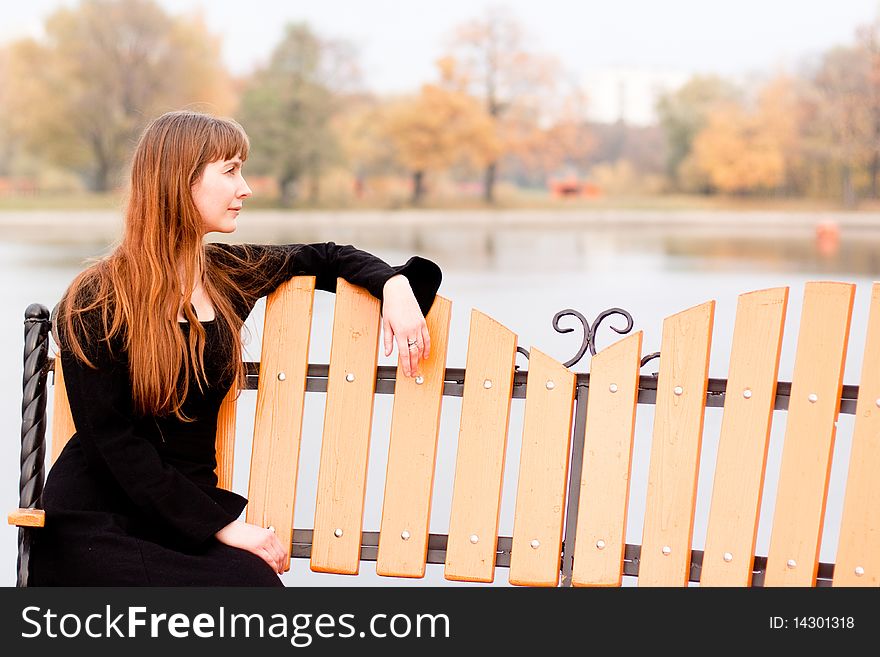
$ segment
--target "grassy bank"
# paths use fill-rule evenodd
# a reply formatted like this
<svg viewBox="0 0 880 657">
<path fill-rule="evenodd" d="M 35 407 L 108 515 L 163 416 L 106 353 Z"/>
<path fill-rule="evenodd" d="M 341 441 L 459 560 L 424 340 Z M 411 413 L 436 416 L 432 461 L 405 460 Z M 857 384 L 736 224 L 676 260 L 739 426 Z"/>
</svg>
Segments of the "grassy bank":
<svg viewBox="0 0 880 657">
<path fill-rule="evenodd" d="M 562 210 L 649 210 L 662 211 L 703 210 L 800 212 L 809 211 L 848 211 L 841 204 L 830 200 L 801 199 L 739 198 L 729 197 L 676 195 L 555 199 L 544 193 L 523 192 L 500 195 L 495 205 L 487 205 L 477 198 L 447 198 L 429 199 L 417 208 L 443 210 L 484 210 L 488 209 L 509 210 L 523 209 Z M 121 209 L 126 201 L 124 195 L 117 193 L 98 194 L 82 193 L 13 197 L 0 197 L 0 211 L 59 210 L 108 210 Z M 318 210 L 407 210 L 417 207 L 402 201 L 377 201 L 349 199 L 341 202 L 328 199 L 316 204 L 301 203 L 285 209 Z M 283 209 L 276 198 L 250 198 L 246 204 L 253 209 Z M 880 201 L 865 201 L 848 210 L 880 212 Z"/>
</svg>

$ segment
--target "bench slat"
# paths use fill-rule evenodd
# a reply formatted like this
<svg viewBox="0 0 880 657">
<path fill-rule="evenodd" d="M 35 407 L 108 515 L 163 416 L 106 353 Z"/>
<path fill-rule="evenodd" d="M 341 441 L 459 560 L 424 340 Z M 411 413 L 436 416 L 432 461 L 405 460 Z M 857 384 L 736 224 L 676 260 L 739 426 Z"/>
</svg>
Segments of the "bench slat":
<svg viewBox="0 0 880 657">
<path fill-rule="evenodd" d="M 870 310 L 852 442 L 852 446 L 833 582 L 833 586 L 880 586 L 880 506 L 876 503 L 880 498 L 880 440 L 880 412 L 877 402 L 880 397 L 880 337 L 880 283 L 873 283 Z"/>
<path fill-rule="evenodd" d="M 572 583 L 576 586 L 621 586 L 634 431 L 643 333 L 640 331 L 609 346 L 593 357 L 590 366 L 590 381 L 585 429 L 583 466 L 580 485 Z"/>
<path fill-rule="evenodd" d="M 686 586 L 688 581 L 693 522 L 708 376 L 708 366 L 714 315 L 714 300 L 666 318 L 663 326 L 657 396 L 649 470 L 647 499 L 638 583 L 642 586 Z"/>
<path fill-rule="evenodd" d="M 576 379 L 575 375 L 563 365 L 537 349 L 532 347 L 530 354 L 523 424 L 523 433 L 514 521 L 509 580 L 510 584 L 536 586 L 557 586 L 559 582 L 565 500 L 567 488 L 573 405 Z"/>
<path fill-rule="evenodd" d="M 267 297 L 261 353 L 261 366 L 257 395 L 248 492 L 247 522 L 264 527 L 273 526 L 286 551 L 285 570 L 289 568 L 296 486 L 301 438 L 315 281 L 314 277 L 299 276 L 286 282 Z"/>
<path fill-rule="evenodd" d="M 55 358 L 54 383 L 53 416 L 50 441 L 51 445 L 51 451 L 50 464 L 54 464 L 64 447 L 76 431 L 70 408 L 64 380 L 61 358 L 58 354 Z"/>
<path fill-rule="evenodd" d="M 238 390 L 234 384 L 221 404 L 218 414 L 215 442 L 215 448 L 217 464 L 215 471 L 218 478 L 218 487 L 231 491 L 233 484 L 234 458 L 234 450 L 236 427 Z"/>
<path fill-rule="evenodd" d="M 517 340 L 516 334 L 477 310 L 472 310 L 458 445 L 445 569 L 445 577 L 450 580 L 491 582 L 494 578 L 498 526 Z"/>
<path fill-rule="evenodd" d="M 380 302 L 365 290 L 338 278 L 322 443 L 315 514 L 315 530 L 311 561 L 312 571 L 346 574 L 358 574 L 362 521 L 366 489 L 366 479 L 377 365 L 380 318 Z"/>
<path fill-rule="evenodd" d="M 429 523 L 440 421 L 451 309 L 451 301 L 438 296 L 426 318 L 431 344 L 429 360 L 420 362 L 421 385 L 415 378 L 404 376 L 402 366 L 398 365 L 396 378 L 382 516 L 376 568 L 378 575 L 421 578 L 425 575 L 428 546 Z"/>
<path fill-rule="evenodd" d="M 819 551 L 839 404 L 855 286 L 851 284 L 828 282 L 806 283 L 797 347 L 788 414 L 765 580 L 765 586 L 813 586 L 817 575 Z"/>
<path fill-rule="evenodd" d="M 700 579 L 700 586 L 751 586 L 752 567 L 773 409 L 775 401 L 779 360 L 788 298 L 788 288 L 775 288 L 739 295 L 721 430 L 718 449 L 705 548 Z"/>
</svg>

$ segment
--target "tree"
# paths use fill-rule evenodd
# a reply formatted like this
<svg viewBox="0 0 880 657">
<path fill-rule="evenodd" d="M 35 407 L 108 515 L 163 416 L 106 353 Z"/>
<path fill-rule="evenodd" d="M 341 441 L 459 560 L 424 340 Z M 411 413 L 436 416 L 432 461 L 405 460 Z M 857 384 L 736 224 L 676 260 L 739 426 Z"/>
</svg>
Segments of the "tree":
<svg viewBox="0 0 880 657">
<path fill-rule="evenodd" d="M 310 201 L 318 199 L 320 176 L 327 165 L 341 158 L 340 146 L 330 123 L 339 110 L 345 94 L 357 84 L 357 72 L 348 44 L 321 39 L 304 24 L 290 24 L 266 67 L 256 73 L 243 94 L 241 117 L 246 124 L 254 147 L 253 167 L 255 171 L 273 175 L 278 179 L 283 204 L 288 205 L 298 196 L 297 185 L 306 176 L 310 182 Z"/>
<path fill-rule="evenodd" d="M 365 180 L 371 176 L 392 171 L 397 167 L 394 145 L 388 137 L 385 121 L 385 106 L 375 98 L 366 95 L 350 98 L 345 107 L 334 119 L 333 130 L 337 136 L 344 159 L 355 177 L 356 190 L 363 191 Z"/>
<path fill-rule="evenodd" d="M 780 183 L 780 190 L 789 193 L 804 193 L 808 184 L 809 169 L 804 146 L 804 133 L 807 123 L 807 116 L 804 105 L 805 83 L 801 80 L 781 74 L 768 81 L 759 92 L 757 109 L 758 119 L 763 131 L 773 140 L 783 162 L 784 172 L 783 179 Z"/>
<path fill-rule="evenodd" d="M 464 160 L 480 167 L 497 158 L 498 144 L 491 120 L 478 102 L 463 92 L 446 89 L 436 85 L 424 85 L 418 96 L 397 102 L 389 108 L 385 122 L 388 138 L 394 146 L 398 161 L 413 173 L 412 201 L 415 205 L 421 202 L 425 192 L 424 180 L 426 172 L 451 166 L 458 160 Z"/>
<path fill-rule="evenodd" d="M 868 106 L 871 156 L 870 154 L 870 196 L 875 199 L 880 197 L 880 17 L 871 23 L 861 27 L 857 31 L 857 42 L 859 49 L 863 51 L 867 63 L 865 96 Z"/>
<path fill-rule="evenodd" d="M 657 105 L 659 121 L 665 132 L 668 146 L 667 153 L 667 176 L 681 188 L 698 188 L 700 184 L 699 178 L 693 176 L 694 162 L 687 160 L 691 154 L 694 138 L 706 125 L 710 113 L 715 106 L 737 101 L 738 94 L 734 87 L 721 78 L 713 76 L 695 76 L 675 92 L 661 96 Z"/>
<path fill-rule="evenodd" d="M 499 135 L 500 155 L 507 151 L 509 146 L 502 124 L 506 118 L 525 106 L 531 106 L 537 110 L 554 89 L 557 66 L 551 59 L 530 52 L 526 49 L 523 29 L 505 9 L 490 9 L 482 18 L 462 25 L 457 29 L 452 41 L 451 53 L 445 60 L 447 67 L 459 70 L 455 78 L 476 97 L 480 98 Z M 494 189 L 498 174 L 498 157 L 486 163 L 484 174 L 484 201 L 494 203 Z"/>
<path fill-rule="evenodd" d="M 595 138 L 587 122 L 584 109 L 585 105 L 583 97 L 576 91 L 562 101 L 561 106 L 553 112 L 553 117 L 548 111 L 544 116 L 520 110 L 509 114 L 500 126 L 501 140 L 504 145 L 504 155 L 501 161 L 508 176 L 513 178 L 518 184 L 529 186 L 546 186 L 549 177 L 562 171 L 581 175 L 586 173 L 589 167 L 589 159 L 596 145 Z"/>
<path fill-rule="evenodd" d="M 13 129 L 13 116 L 9 109 L 9 54 L 7 48 L 0 48 L 0 176 L 9 175 L 11 165 L 16 149 L 16 141 Z"/>
<path fill-rule="evenodd" d="M 785 172 L 784 159 L 778 142 L 760 121 L 757 115 L 748 113 L 741 107 L 733 104 L 717 108 L 710 113 L 707 124 L 694 140 L 693 154 L 698 165 L 708 176 L 715 188 L 728 193 L 741 193 L 757 189 L 773 188 L 783 182 Z"/>
<path fill-rule="evenodd" d="M 201 102 L 221 114 L 233 109 L 230 79 L 220 63 L 220 41 L 209 34 L 201 18 L 171 18 L 152 0 L 84 0 L 75 8 L 57 10 L 45 23 L 45 40 L 24 39 L 12 45 L 10 108 L 20 119 L 18 127 L 30 150 L 83 176 L 92 190 L 106 191 L 124 166 L 137 136 L 147 121 L 158 113 Z"/>
<path fill-rule="evenodd" d="M 866 168 L 876 150 L 870 95 L 871 61 L 863 48 L 838 47 L 824 54 L 820 67 L 813 78 L 815 93 L 811 99 L 813 118 L 809 134 L 813 153 L 816 157 L 823 158 L 839 171 L 842 198 L 846 206 L 854 205 L 857 197 L 855 175 Z"/>
</svg>

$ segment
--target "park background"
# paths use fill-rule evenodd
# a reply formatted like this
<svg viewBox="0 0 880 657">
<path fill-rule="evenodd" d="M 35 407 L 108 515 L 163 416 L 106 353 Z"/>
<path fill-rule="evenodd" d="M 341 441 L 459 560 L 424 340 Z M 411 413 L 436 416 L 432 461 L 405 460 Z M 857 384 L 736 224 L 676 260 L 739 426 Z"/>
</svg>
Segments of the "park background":
<svg viewBox="0 0 880 657">
<path fill-rule="evenodd" d="M 521 347 L 537 346 L 563 362 L 576 353 L 580 340 L 554 333 L 549 320 L 560 309 L 574 307 L 591 319 L 613 305 L 628 309 L 645 335 L 645 353 L 658 350 L 663 317 L 712 298 L 718 300 L 709 376 L 725 377 L 737 294 L 778 284 L 792 287 L 779 380 L 791 380 L 803 284 L 810 280 L 842 280 L 858 283 L 844 383 L 858 383 L 871 284 L 880 268 L 880 6 L 873 0 L 710 3 L 686 0 L 598 2 L 415 2 L 330 0 L 320 3 L 123 0 L 37 1 L 6 7 L 0 30 L 0 229 L 3 359 L 9 366 L 0 388 L 3 500 L 9 510 L 17 506 L 22 318 L 27 303 L 54 305 L 73 276 L 120 237 L 128 158 L 146 121 L 169 109 L 189 108 L 235 117 L 251 137 L 251 155 L 243 171 L 255 193 L 245 204 L 235 235 L 209 238 L 283 243 L 331 240 L 355 244 L 396 263 L 418 251 L 444 268 L 443 295 L 454 300 L 449 366 L 464 366 L 469 310 L 477 307 L 518 334 Z M 458 399 L 444 399 L 431 532 L 446 532 L 456 448 Z M 391 401 L 377 395 L 364 527 L 378 529 Z M 640 543 L 653 407 L 639 406 L 627 542 Z M 821 558 L 834 561 L 852 416 L 840 416 Z M 360 579 L 311 574 L 305 561 L 293 561 L 287 585 L 459 585 L 442 580 L 442 566 L 430 566 L 425 581 L 378 578 L 364 562 Z M 513 403 L 500 532 L 511 533 L 523 407 Z M 771 438 L 757 552 L 766 555 L 785 416 L 778 417 Z M 302 470 L 317 466 L 324 400 L 307 395 Z M 712 472 L 722 411 L 706 412 L 700 472 Z M 237 462 L 247 463 L 255 394 L 245 392 L 240 403 Z M 0 584 L 13 585 L 17 531 L 8 526 L 0 545 Z M 299 477 L 295 526 L 311 527 L 315 481 Z M 693 547 L 702 547 L 711 487 L 701 477 Z M 262 303 L 249 320 L 251 358 L 259 358 Z M 334 298 L 317 295 L 315 326 L 330 326 Z M 330 346 L 320 329 L 313 338 L 311 362 L 326 362 Z M 246 470 L 236 467 L 235 489 L 246 494 Z M 607 328 L 599 336 L 600 347 L 615 339 Z M 506 585 L 506 569 L 498 569 L 496 584 Z M 588 371 L 588 359 L 572 369 Z"/>
</svg>

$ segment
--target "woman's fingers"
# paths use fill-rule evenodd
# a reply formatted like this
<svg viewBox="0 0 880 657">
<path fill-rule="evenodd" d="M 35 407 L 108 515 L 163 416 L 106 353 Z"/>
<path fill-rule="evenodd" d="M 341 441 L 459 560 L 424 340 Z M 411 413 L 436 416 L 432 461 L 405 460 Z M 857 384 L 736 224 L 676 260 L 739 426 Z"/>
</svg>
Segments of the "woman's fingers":
<svg viewBox="0 0 880 657">
<path fill-rule="evenodd" d="M 383 334 L 385 353 L 386 357 L 392 354 L 394 334 L 391 324 L 387 318 L 383 318 Z"/>
<path fill-rule="evenodd" d="M 267 543 L 267 549 L 273 556 L 277 564 L 276 571 L 280 574 L 283 570 L 286 558 L 284 547 L 275 532 L 274 528 L 270 528 Z"/>
<path fill-rule="evenodd" d="M 398 349 L 401 363 L 405 376 L 410 377 L 413 370 L 412 359 L 412 350 L 409 344 L 412 338 L 407 338 L 403 332 L 397 334 Z"/>
<path fill-rule="evenodd" d="M 268 549 L 264 547 L 259 547 L 256 553 L 258 557 L 259 556 L 278 574 L 280 570 L 280 566 L 277 559 L 272 555 Z"/>
<path fill-rule="evenodd" d="M 420 360 L 427 360 L 430 354 L 430 336 L 426 324 L 423 319 L 419 326 L 406 331 L 400 330 L 396 333 L 401 366 L 405 376 L 415 376 L 420 373 Z"/>
</svg>

